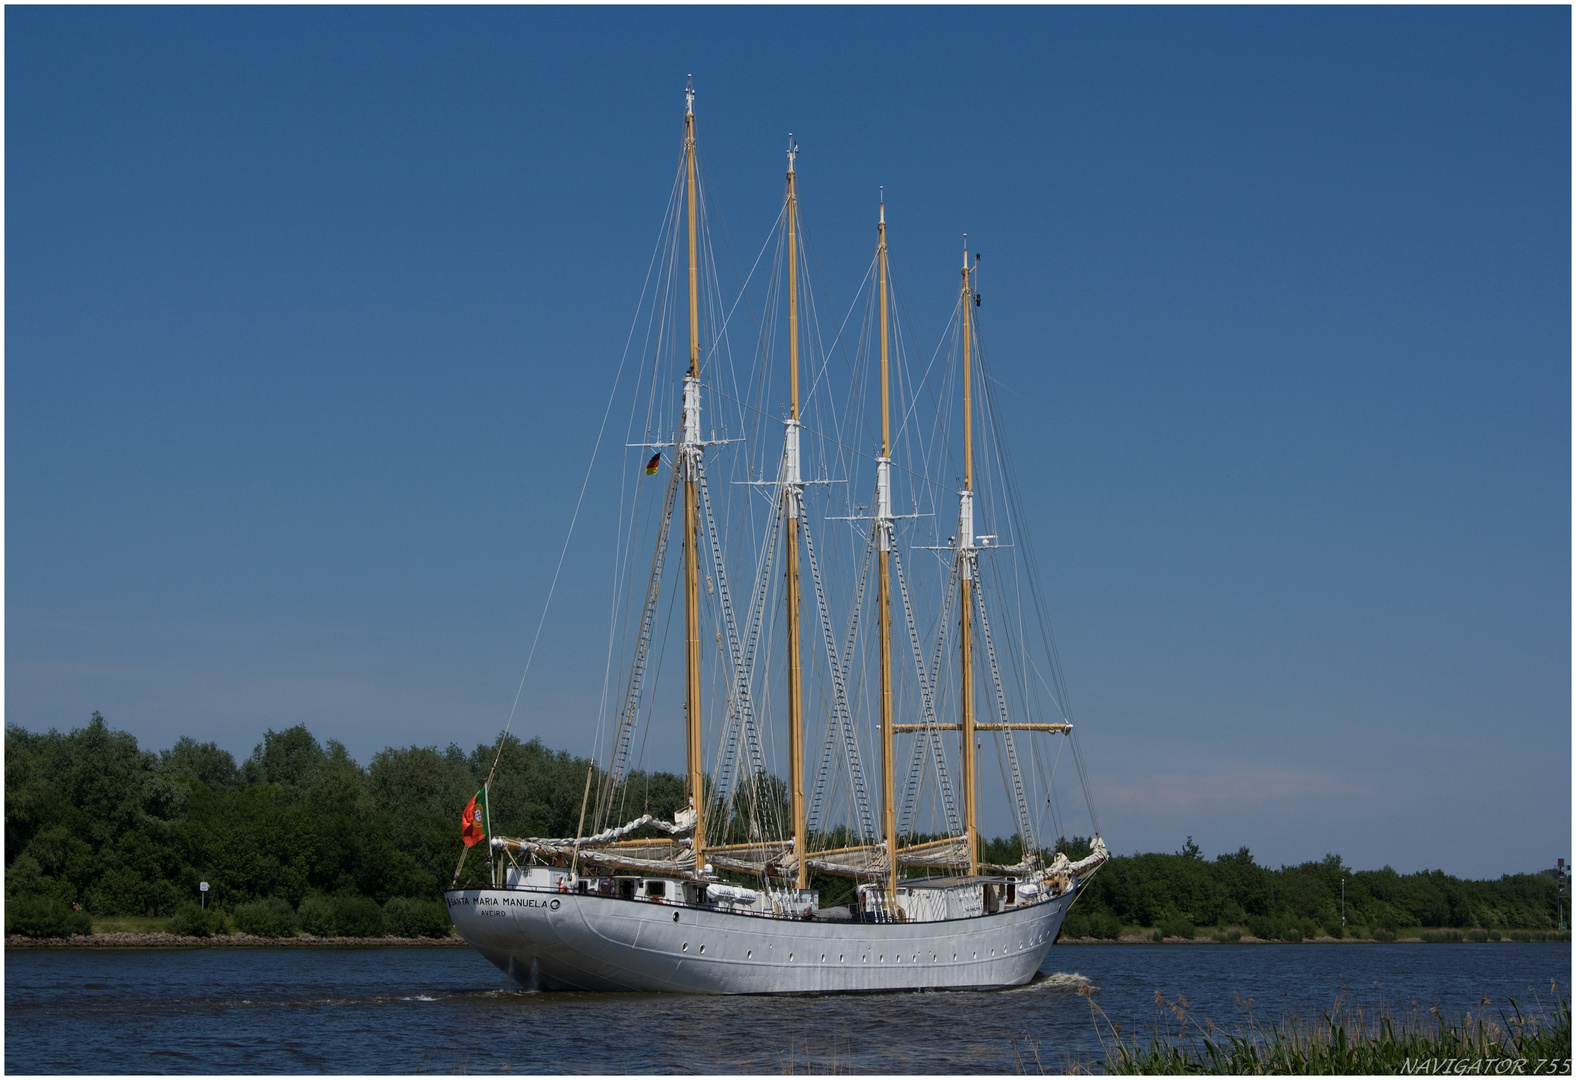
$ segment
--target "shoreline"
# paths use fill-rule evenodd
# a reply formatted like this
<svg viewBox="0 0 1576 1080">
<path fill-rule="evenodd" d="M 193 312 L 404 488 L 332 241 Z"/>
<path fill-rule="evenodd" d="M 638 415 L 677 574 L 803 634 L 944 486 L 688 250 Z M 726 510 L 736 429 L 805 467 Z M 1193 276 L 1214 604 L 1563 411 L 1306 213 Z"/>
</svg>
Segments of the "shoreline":
<svg viewBox="0 0 1576 1080">
<path fill-rule="evenodd" d="M 114 948 L 251 948 L 374 947 L 468 947 L 464 940 L 452 934 L 445 938 L 365 937 L 317 937 L 306 935 L 287 937 L 263 937 L 244 934 L 214 935 L 207 937 L 185 936 L 162 932 L 144 933 L 122 931 L 55 938 L 34 938 L 13 934 L 5 937 L 5 949 Z M 1167 938 L 1158 943 L 1146 935 L 1125 935 L 1116 940 L 1087 937 L 1080 938 L 1062 937 L 1055 942 L 1057 946 L 1123 945 L 1132 946 L 1189 945 L 1221 946 L 1238 945 L 1290 945 L 1294 943 L 1262 939 L 1245 935 L 1238 941 L 1217 942 L 1210 938 Z M 1428 944 L 1418 937 L 1400 938 L 1393 942 L 1382 942 L 1370 939 L 1321 937 L 1303 940 L 1300 944 L 1333 945 Z M 1491 945 L 1546 944 L 1537 942 L 1514 942 L 1507 939 L 1499 942 L 1459 942 L 1447 944 L 1480 944 Z"/>
<path fill-rule="evenodd" d="M 1372 938 L 1337 938 L 1326 936 L 1304 939 L 1300 942 L 1294 943 L 1273 939 L 1263 939 L 1244 934 L 1237 941 L 1217 941 L 1209 937 L 1186 938 L 1180 937 L 1167 937 L 1158 943 L 1147 935 L 1124 935 L 1117 939 L 1106 939 L 1091 937 L 1058 937 L 1055 945 L 1230 945 L 1243 944 L 1254 945 L 1261 944 L 1278 945 L 1301 944 L 1373 945 L 1382 944 L 1424 944 L 1419 937 L 1399 938 L 1392 942 L 1382 942 Z"/>
<path fill-rule="evenodd" d="M 1150 935 L 1125 935 L 1115 940 L 1090 937 L 1059 937 L 1055 945 L 1207 945 L 1211 946 L 1250 945 L 1291 945 L 1304 944 L 1327 945 L 1450 944 L 1514 945 L 1525 944 L 1568 944 L 1568 942 L 1518 942 L 1508 939 L 1479 942 L 1466 941 L 1433 943 L 1424 941 L 1421 937 L 1398 937 L 1393 941 L 1385 942 L 1370 938 L 1337 938 L 1329 936 L 1306 938 L 1299 942 L 1288 942 L 1276 939 L 1265 939 L 1244 935 L 1234 941 L 1217 941 L 1210 937 L 1187 938 L 1168 937 L 1157 943 Z"/>
<path fill-rule="evenodd" d="M 266 937 L 243 934 L 215 935 L 203 937 L 170 934 L 165 932 L 143 933 L 121 931 L 70 936 L 65 938 L 34 938 L 13 934 L 5 937 L 5 949 L 68 948 L 193 948 L 236 947 L 294 948 L 309 947 L 399 947 L 422 946 L 468 947 L 462 938 L 452 934 L 445 938 L 367 937 L 317 937 L 306 935 L 287 937 Z"/>
</svg>

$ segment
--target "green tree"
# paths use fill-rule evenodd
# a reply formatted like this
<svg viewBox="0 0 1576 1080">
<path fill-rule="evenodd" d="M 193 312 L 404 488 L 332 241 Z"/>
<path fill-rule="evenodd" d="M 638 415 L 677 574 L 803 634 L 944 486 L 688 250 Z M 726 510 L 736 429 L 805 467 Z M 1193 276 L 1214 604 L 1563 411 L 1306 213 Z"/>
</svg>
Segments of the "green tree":
<svg viewBox="0 0 1576 1080">
<path fill-rule="evenodd" d="M 300 789 L 326 760 L 327 755 L 322 747 L 304 725 L 297 725 L 280 732 L 268 728 L 262 741 L 242 767 L 241 778 L 245 785 L 250 786 L 260 783 L 267 783 L 286 788 Z"/>
<path fill-rule="evenodd" d="M 181 736 L 171 748 L 160 753 L 160 763 L 168 773 L 193 781 L 215 791 L 229 791 L 238 784 L 239 772 L 233 756 L 212 742 L 199 743 L 188 736 Z"/>
</svg>

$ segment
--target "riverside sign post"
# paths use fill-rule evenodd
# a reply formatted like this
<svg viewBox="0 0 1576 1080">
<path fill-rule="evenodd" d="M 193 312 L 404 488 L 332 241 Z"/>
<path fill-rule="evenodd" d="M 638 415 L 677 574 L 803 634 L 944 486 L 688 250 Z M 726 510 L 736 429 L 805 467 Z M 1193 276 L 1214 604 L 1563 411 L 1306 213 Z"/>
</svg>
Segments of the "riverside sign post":
<svg viewBox="0 0 1576 1080">
<path fill-rule="evenodd" d="M 200 908 L 205 909 L 205 897 L 210 887 L 208 882 L 203 881 L 199 883 L 200 901 Z"/>
</svg>

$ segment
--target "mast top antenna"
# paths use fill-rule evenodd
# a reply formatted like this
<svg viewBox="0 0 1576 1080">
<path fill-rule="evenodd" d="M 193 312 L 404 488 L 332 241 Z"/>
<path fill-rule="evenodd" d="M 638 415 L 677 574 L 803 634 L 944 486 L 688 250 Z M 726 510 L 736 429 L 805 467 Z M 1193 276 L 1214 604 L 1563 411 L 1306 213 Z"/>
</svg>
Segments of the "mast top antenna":
<svg viewBox="0 0 1576 1080">
<path fill-rule="evenodd" d="M 877 188 L 879 193 L 878 198 L 880 210 L 880 223 L 884 225 L 884 185 Z"/>
<path fill-rule="evenodd" d="M 788 165 L 788 172 L 792 174 L 795 170 L 795 160 L 797 155 L 798 149 L 792 133 L 790 132 L 788 136 L 788 147 L 787 151 Z"/>
<path fill-rule="evenodd" d="M 686 92 L 686 115 L 693 115 L 693 103 L 695 94 L 693 86 L 693 77 L 690 73 L 687 77 Z"/>
</svg>

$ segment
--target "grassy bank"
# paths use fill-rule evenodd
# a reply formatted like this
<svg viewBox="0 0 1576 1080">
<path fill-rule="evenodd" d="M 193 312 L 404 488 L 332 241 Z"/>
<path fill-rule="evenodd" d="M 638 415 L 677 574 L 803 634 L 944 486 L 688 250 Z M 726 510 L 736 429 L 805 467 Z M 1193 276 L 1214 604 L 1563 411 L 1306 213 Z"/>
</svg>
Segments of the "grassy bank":
<svg viewBox="0 0 1576 1080">
<path fill-rule="evenodd" d="M 1397 1015 L 1390 1010 L 1368 1013 L 1343 1001 L 1314 1021 L 1292 1015 L 1266 1023 L 1253 1015 L 1251 999 L 1242 1002 L 1243 1016 L 1231 1030 L 1193 1016 L 1181 994 L 1172 1002 L 1156 992 L 1156 1018 L 1151 1029 L 1126 1033 L 1090 999 L 1090 1005 L 1103 1050 L 1102 1071 L 1125 1074 L 1176 1073 L 1256 1074 L 1510 1074 L 1569 1073 L 1572 1048 L 1570 1008 L 1555 985 L 1550 988 L 1549 1001 L 1535 1001 L 1529 1010 L 1513 999 L 1499 1004 L 1484 999 L 1478 1011 L 1450 1020 L 1436 1008 Z"/>
<path fill-rule="evenodd" d="M 121 916 L 99 917 L 90 917 L 91 933 L 96 935 L 111 934 L 148 934 L 171 933 L 171 917 Z"/>
</svg>

